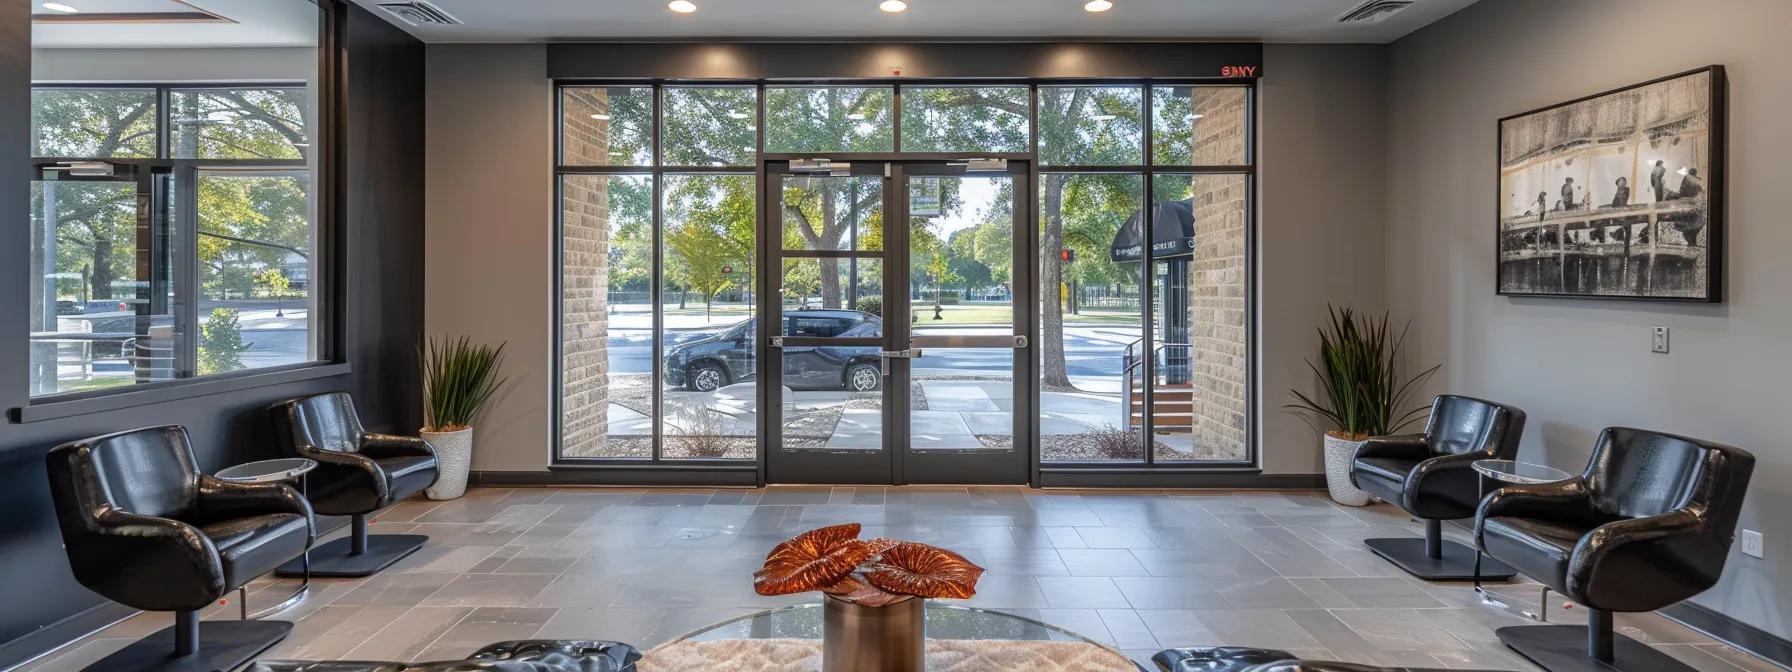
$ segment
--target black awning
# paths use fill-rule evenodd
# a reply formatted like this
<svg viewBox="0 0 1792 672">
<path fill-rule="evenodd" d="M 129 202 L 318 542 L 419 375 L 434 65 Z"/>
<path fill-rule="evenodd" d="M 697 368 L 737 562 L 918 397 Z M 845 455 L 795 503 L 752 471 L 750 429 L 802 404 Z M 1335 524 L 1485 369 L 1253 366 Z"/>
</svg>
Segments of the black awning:
<svg viewBox="0 0 1792 672">
<path fill-rule="evenodd" d="M 1160 259 L 1193 255 L 1194 233 L 1193 198 L 1175 201 L 1158 202 L 1155 207 L 1152 240 L 1152 257 Z M 1131 262 L 1140 260 L 1145 242 L 1141 236 L 1143 215 L 1142 210 L 1131 216 L 1118 231 L 1110 247 L 1110 260 L 1114 262 Z"/>
</svg>

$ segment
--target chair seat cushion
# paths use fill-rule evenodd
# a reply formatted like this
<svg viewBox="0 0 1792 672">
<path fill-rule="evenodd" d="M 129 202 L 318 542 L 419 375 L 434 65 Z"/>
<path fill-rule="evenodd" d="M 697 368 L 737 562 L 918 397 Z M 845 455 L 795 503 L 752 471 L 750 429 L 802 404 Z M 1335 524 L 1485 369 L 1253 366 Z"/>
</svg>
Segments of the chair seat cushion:
<svg viewBox="0 0 1792 672">
<path fill-rule="evenodd" d="M 1353 460 L 1352 470 L 1355 482 L 1358 487 L 1374 496 L 1402 507 L 1403 492 L 1407 478 L 1413 467 L 1417 465 L 1418 461 L 1386 457 L 1363 457 Z"/>
<path fill-rule="evenodd" d="M 304 517 L 296 514 L 280 513 L 260 515 L 213 523 L 199 527 L 200 532 L 209 537 L 218 551 L 224 572 L 227 590 L 236 588 L 257 577 L 272 571 L 285 562 L 301 554 L 308 544 L 308 527 Z"/>
<path fill-rule="evenodd" d="M 1563 522 L 1521 517 L 1491 517 L 1486 519 L 1483 529 L 1484 544 L 1488 555 L 1509 565 L 1521 573 L 1564 594 L 1569 560 L 1580 540 L 1591 529 Z"/>
<path fill-rule="evenodd" d="M 430 486 L 436 480 L 437 462 L 433 456 L 395 456 L 375 459 L 388 480 L 388 489 L 390 493 L 390 501 L 396 502 L 415 494 Z"/>
</svg>

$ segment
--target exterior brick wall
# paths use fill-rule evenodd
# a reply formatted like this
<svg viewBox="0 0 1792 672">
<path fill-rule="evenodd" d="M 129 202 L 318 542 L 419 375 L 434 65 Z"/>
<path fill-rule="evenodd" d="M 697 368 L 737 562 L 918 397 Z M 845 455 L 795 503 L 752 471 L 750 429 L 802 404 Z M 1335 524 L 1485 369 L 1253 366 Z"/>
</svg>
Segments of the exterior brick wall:
<svg viewBox="0 0 1792 672">
<path fill-rule="evenodd" d="M 567 456 L 599 456 L 605 454 L 609 384 L 608 337 L 609 192 L 607 176 L 568 175 L 562 181 L 562 318 L 561 454 Z M 607 95 L 603 89 L 567 88 L 563 105 L 563 163 L 578 165 L 605 165 L 608 161 L 608 122 L 590 116 L 608 111 Z"/>
<path fill-rule="evenodd" d="M 1190 332 L 1193 354 L 1195 453 L 1218 459 L 1243 459 L 1245 455 L 1247 382 L 1246 331 L 1246 255 L 1247 178 L 1235 175 L 1197 175 L 1193 187 L 1196 227 L 1194 260 L 1189 269 Z M 1203 116 L 1196 120 L 1194 132 L 1194 162 L 1200 165 L 1236 165 L 1245 161 L 1249 128 L 1246 88 L 1196 88 L 1193 97 L 1194 112 Z"/>
</svg>

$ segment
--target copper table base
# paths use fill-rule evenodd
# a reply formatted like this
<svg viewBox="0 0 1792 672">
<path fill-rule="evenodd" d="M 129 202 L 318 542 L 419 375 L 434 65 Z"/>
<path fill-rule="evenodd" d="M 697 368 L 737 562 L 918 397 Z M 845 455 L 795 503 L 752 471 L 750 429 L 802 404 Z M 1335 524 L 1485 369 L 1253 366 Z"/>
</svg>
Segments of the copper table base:
<svg viewBox="0 0 1792 672">
<path fill-rule="evenodd" d="M 822 672 L 922 672 L 924 666 L 925 644 L 924 618 L 926 601 L 921 598 L 906 599 L 881 607 L 869 607 L 830 596 L 824 598 L 822 653 Z"/>
</svg>

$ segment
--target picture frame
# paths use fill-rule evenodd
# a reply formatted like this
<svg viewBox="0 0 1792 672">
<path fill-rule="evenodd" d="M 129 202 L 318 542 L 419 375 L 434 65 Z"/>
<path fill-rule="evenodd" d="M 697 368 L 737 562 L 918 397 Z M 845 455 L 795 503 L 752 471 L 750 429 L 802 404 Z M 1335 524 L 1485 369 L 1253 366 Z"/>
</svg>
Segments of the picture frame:
<svg viewBox="0 0 1792 672">
<path fill-rule="evenodd" d="M 1723 301 L 1724 221 L 1727 85 L 1723 65 L 1711 65 L 1501 118 L 1497 128 L 1495 262 L 1496 293 L 1502 296 L 1617 299 L 1716 303 Z"/>
</svg>

